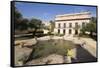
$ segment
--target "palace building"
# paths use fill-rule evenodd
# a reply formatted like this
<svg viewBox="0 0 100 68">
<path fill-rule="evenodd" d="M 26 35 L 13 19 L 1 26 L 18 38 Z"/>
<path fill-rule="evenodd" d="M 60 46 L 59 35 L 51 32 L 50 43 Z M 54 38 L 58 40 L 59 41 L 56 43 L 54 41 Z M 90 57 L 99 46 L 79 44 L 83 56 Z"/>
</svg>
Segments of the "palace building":
<svg viewBox="0 0 100 68">
<path fill-rule="evenodd" d="M 80 29 L 88 23 L 90 22 L 91 14 L 90 12 L 81 12 L 81 13 L 67 14 L 60 15 L 56 15 L 55 20 L 55 24 L 54 33 L 59 34 L 70 35 L 68 34 L 76 35 L 80 33 Z"/>
</svg>

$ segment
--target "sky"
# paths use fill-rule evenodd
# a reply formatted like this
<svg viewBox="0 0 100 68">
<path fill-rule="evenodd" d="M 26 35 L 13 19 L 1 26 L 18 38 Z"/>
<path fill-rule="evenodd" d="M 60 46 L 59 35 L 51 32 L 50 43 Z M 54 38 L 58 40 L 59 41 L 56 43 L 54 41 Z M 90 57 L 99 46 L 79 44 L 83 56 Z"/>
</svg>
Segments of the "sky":
<svg viewBox="0 0 100 68">
<path fill-rule="evenodd" d="M 48 4 L 38 3 L 34 3 L 20 2 L 15 2 L 15 5 L 18 10 L 23 16 L 25 18 L 32 19 L 30 18 L 35 18 L 39 19 L 43 21 L 47 21 L 54 20 L 55 16 L 58 15 L 64 14 L 75 13 L 87 11 L 91 12 L 91 15 L 96 17 L 96 11 L 97 13 L 96 8 L 95 6 L 84 6 L 74 5 L 70 5 L 66 4 L 66 5 L 52 4 Z"/>
</svg>

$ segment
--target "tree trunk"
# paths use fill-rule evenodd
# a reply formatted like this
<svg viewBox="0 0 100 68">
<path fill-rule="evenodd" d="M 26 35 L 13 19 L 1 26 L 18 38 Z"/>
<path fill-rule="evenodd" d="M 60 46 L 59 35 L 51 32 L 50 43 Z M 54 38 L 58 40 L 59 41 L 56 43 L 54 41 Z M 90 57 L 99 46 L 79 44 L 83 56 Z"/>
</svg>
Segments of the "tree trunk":
<svg viewBox="0 0 100 68">
<path fill-rule="evenodd" d="M 94 32 L 90 31 L 90 35 L 92 38 L 92 33 Z"/>
<path fill-rule="evenodd" d="M 36 27 L 33 33 L 33 37 L 35 37 L 35 36 L 37 29 Z"/>
</svg>

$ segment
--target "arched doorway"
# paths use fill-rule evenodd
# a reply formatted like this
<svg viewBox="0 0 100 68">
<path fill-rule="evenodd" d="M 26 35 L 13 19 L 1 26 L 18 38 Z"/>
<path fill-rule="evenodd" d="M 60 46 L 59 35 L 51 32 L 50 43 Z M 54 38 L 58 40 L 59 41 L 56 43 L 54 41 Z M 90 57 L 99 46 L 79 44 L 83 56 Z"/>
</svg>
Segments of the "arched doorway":
<svg viewBox="0 0 100 68">
<path fill-rule="evenodd" d="M 63 33 L 65 36 L 65 29 L 63 29 Z"/>
<path fill-rule="evenodd" d="M 72 32 L 71 28 L 70 30 L 69 28 L 69 34 L 73 33 Z"/>
<path fill-rule="evenodd" d="M 60 34 L 60 29 L 58 29 L 58 34 Z"/>
<path fill-rule="evenodd" d="M 75 30 L 75 35 L 79 34 L 78 33 L 78 30 Z"/>
</svg>

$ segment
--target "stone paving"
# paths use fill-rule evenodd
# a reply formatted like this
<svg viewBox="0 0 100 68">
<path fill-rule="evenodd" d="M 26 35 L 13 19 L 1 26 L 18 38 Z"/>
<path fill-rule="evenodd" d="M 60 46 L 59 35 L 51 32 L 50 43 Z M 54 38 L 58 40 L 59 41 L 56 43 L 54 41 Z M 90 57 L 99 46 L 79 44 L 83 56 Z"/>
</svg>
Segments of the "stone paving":
<svg viewBox="0 0 100 68">
<path fill-rule="evenodd" d="M 15 64 L 16 66 L 19 65 L 18 62 L 20 59 L 26 57 L 24 56 L 28 57 L 32 51 L 32 48 L 26 48 L 28 47 L 20 48 L 19 46 L 15 46 Z"/>
<path fill-rule="evenodd" d="M 64 62 L 63 57 L 63 56 L 55 54 L 52 54 L 48 56 L 43 58 L 35 59 L 25 64 L 26 65 L 37 65 L 50 64 L 56 64 L 63 63 Z"/>
</svg>

